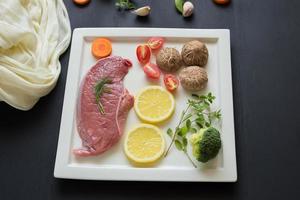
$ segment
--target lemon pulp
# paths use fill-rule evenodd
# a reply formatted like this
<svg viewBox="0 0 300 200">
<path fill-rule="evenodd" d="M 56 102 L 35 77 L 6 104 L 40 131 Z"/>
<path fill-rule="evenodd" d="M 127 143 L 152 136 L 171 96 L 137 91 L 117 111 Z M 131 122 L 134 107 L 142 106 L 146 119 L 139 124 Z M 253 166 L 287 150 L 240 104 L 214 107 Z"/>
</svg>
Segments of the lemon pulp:
<svg viewBox="0 0 300 200">
<path fill-rule="evenodd" d="M 141 120 L 151 123 L 156 123 L 164 121 L 170 117 L 173 113 L 175 108 L 175 101 L 173 95 L 169 92 L 163 88 L 159 86 L 148 86 L 141 90 L 137 96 L 136 96 L 134 108 L 135 108 L 135 111 Z"/>
<path fill-rule="evenodd" d="M 162 156 L 164 152 L 165 148 L 165 143 L 161 130 L 157 127 L 152 125 L 146 124 L 141 124 L 129 131 L 126 137 L 124 147 L 126 156 L 132 161 L 138 164 L 142 164 L 153 163 L 159 160 Z"/>
</svg>

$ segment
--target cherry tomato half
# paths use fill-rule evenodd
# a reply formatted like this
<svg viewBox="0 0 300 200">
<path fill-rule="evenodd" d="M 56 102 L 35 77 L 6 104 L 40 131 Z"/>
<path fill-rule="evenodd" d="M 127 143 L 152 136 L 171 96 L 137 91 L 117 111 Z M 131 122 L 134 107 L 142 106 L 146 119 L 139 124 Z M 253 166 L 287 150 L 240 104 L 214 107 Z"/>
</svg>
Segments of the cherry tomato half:
<svg viewBox="0 0 300 200">
<path fill-rule="evenodd" d="M 223 5 L 229 4 L 230 2 L 230 0 L 213 0 L 216 4 Z"/>
<path fill-rule="evenodd" d="M 148 62 L 149 62 L 151 54 L 151 50 L 149 46 L 144 44 L 143 45 L 139 45 L 136 50 L 136 54 L 138 59 L 140 63 L 144 64 Z"/>
<path fill-rule="evenodd" d="M 155 50 L 159 49 L 163 46 L 164 40 L 164 38 L 160 37 L 153 37 L 148 40 L 148 45 L 151 49 Z"/>
<path fill-rule="evenodd" d="M 170 74 L 166 74 L 164 77 L 164 83 L 167 89 L 167 90 L 172 91 L 176 90 L 177 89 L 179 85 L 179 81 L 177 77 L 174 75 Z"/>
<path fill-rule="evenodd" d="M 159 79 L 160 77 L 160 71 L 156 64 L 151 63 L 147 63 L 143 68 L 144 71 L 146 75 L 150 78 L 155 79 Z"/>
</svg>

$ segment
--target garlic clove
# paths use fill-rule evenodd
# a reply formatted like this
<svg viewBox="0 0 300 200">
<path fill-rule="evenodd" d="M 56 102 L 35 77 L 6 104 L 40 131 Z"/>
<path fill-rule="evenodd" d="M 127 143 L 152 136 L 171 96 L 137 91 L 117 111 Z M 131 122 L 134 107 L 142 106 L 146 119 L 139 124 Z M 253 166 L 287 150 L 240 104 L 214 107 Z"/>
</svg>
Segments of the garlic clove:
<svg viewBox="0 0 300 200">
<path fill-rule="evenodd" d="M 193 14 L 194 6 L 191 2 L 188 1 L 184 3 L 183 8 L 183 14 L 182 12 L 183 17 L 188 17 L 192 15 Z"/>
<path fill-rule="evenodd" d="M 131 12 L 139 16 L 145 16 L 149 15 L 151 10 L 150 6 L 146 6 L 139 8 Z"/>
</svg>

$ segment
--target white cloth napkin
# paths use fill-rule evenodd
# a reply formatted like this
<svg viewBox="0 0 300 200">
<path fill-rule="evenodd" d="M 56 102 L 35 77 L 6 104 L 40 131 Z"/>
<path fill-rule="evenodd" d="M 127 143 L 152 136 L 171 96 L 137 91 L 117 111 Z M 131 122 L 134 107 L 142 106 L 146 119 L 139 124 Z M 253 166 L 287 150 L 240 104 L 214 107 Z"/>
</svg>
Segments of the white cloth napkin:
<svg viewBox="0 0 300 200">
<path fill-rule="evenodd" d="M 61 68 L 59 57 L 66 49 L 70 43 L 71 31 L 68 13 L 62 0 L 0 0 L 0 93 L 0 101 L 4 101 L 17 109 L 28 110 L 32 108 L 39 99 L 41 97 L 48 94 L 54 87 L 60 74 Z"/>
</svg>

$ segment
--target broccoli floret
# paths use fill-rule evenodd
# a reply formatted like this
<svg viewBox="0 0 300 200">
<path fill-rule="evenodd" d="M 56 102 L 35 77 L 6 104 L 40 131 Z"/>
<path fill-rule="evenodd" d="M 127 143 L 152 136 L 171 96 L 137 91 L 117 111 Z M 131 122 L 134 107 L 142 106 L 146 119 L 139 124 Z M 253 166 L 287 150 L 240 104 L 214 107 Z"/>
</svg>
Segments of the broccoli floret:
<svg viewBox="0 0 300 200">
<path fill-rule="evenodd" d="M 220 134 L 218 130 L 212 127 L 201 129 L 198 132 L 192 135 L 190 141 L 192 145 L 193 150 L 193 154 L 198 161 L 201 162 L 205 163 L 212 159 L 216 157 L 221 147 L 221 139 Z"/>
</svg>

